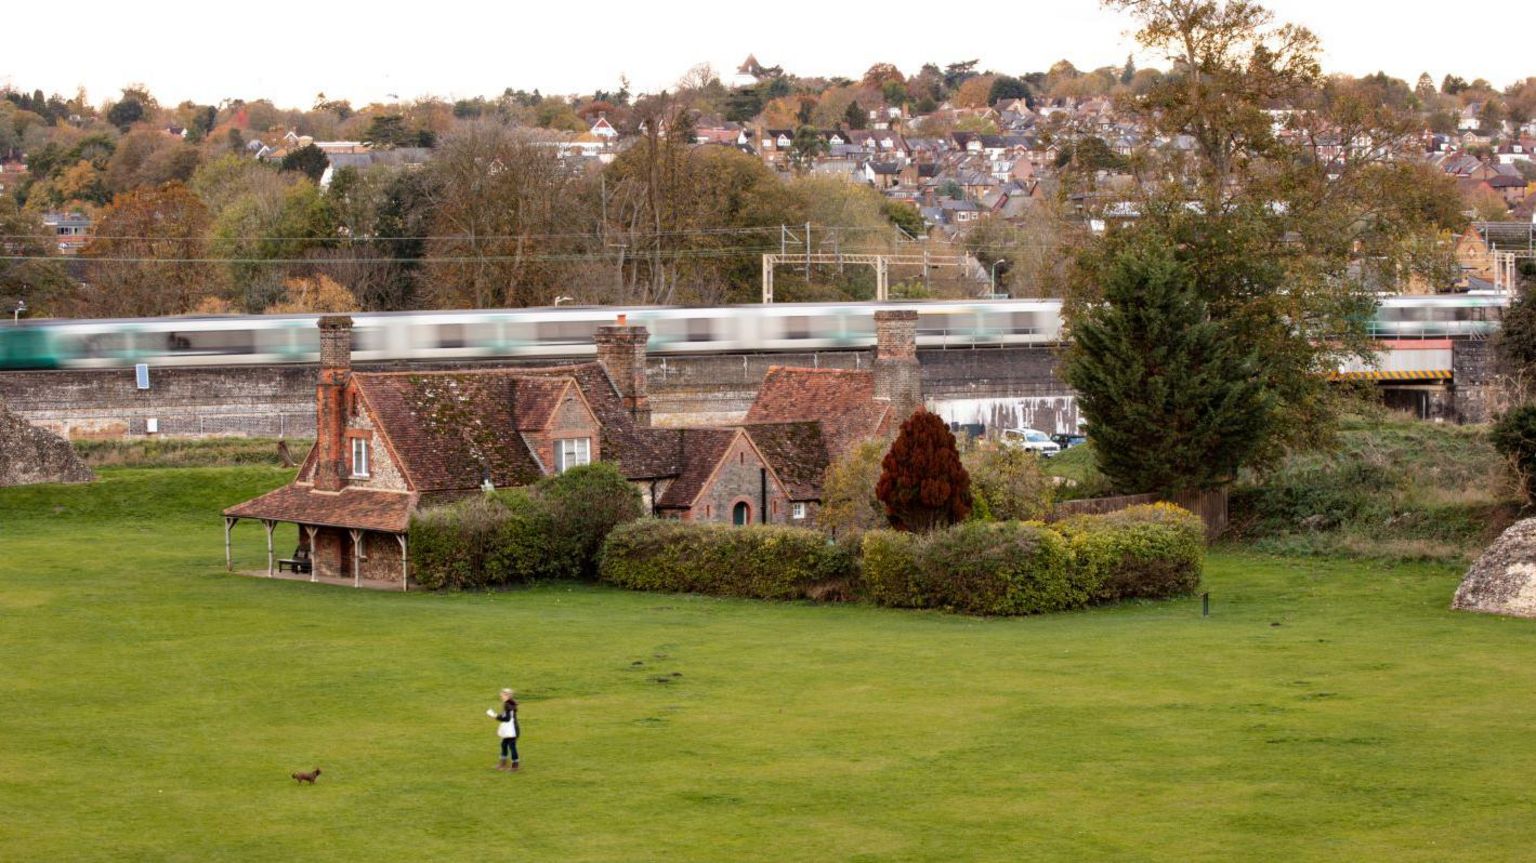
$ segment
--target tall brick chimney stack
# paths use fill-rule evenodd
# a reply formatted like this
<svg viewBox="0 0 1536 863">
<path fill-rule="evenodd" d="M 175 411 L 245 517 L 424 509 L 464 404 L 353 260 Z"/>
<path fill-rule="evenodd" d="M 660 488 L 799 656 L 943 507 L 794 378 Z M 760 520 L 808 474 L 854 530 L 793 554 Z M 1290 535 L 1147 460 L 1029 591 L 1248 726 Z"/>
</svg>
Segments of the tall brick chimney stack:
<svg viewBox="0 0 1536 863">
<path fill-rule="evenodd" d="M 912 310 L 883 310 L 875 312 L 876 345 L 874 365 L 876 398 L 889 400 L 896 409 L 896 415 L 903 421 L 923 403 L 921 373 L 916 353 L 916 335 L 917 313 Z"/>
<path fill-rule="evenodd" d="M 598 360 L 604 367 L 618 389 L 624 406 L 638 426 L 650 426 L 651 412 L 647 391 L 646 367 L 648 331 L 645 327 L 628 325 L 626 315 L 620 314 L 615 325 L 602 326 L 597 329 L 595 336 Z"/>
<path fill-rule="evenodd" d="M 344 394 L 351 377 L 352 318 L 342 315 L 322 316 L 318 323 L 320 330 L 320 368 L 316 400 L 316 466 L 314 486 L 317 491 L 340 491 L 345 485 L 348 472 L 345 468 L 345 432 L 346 420 Z"/>
</svg>

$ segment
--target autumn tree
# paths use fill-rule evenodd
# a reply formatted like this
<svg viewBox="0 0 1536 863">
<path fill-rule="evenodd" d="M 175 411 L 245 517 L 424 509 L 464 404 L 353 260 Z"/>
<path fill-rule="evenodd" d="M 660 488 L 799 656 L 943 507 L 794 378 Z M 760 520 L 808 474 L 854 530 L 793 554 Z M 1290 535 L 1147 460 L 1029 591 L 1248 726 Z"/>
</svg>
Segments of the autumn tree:
<svg viewBox="0 0 1536 863">
<path fill-rule="evenodd" d="M 32 315 L 62 316 L 67 312 L 71 283 L 59 258 L 55 237 L 43 224 L 37 214 L 21 210 L 10 196 L 0 195 L 0 310 L 12 310 L 21 299 L 26 302 Z"/>
<path fill-rule="evenodd" d="M 431 224 L 425 257 L 436 260 L 424 271 L 423 288 L 433 306 L 443 308 L 486 308 L 551 303 L 562 287 L 560 259 L 585 250 L 572 244 L 591 223 L 578 221 L 588 211 L 573 204 L 578 179 L 560 157 L 557 150 L 492 120 L 467 121 L 445 140 L 436 157 L 426 168 L 423 188 Z"/>
<path fill-rule="evenodd" d="M 345 287 L 326 275 L 291 277 L 284 282 L 284 298 L 265 309 L 266 314 L 342 313 L 360 310 L 356 298 Z"/>
<path fill-rule="evenodd" d="M 1053 479 L 1046 474 L 1038 455 L 1019 447 L 1000 447 L 977 450 L 962 459 L 970 477 L 975 512 L 986 518 L 999 521 L 1040 519 L 1049 513 L 1054 495 Z"/>
<path fill-rule="evenodd" d="M 876 496 L 882 502 L 891 525 L 900 531 L 926 532 L 964 520 L 971 510 L 970 478 L 960 460 L 954 437 L 942 419 L 920 408 L 903 423 L 899 433 L 882 461 L 882 472 L 876 488 Z"/>
<path fill-rule="evenodd" d="M 139 317 L 185 314 L 205 293 L 216 292 L 221 273 L 208 260 L 207 236 L 210 225 L 210 214 L 195 194 L 177 182 L 153 190 L 141 189 L 119 196 L 95 224 L 91 239 L 83 251 L 87 274 L 83 313 L 93 316 Z"/>
<path fill-rule="evenodd" d="M 1165 56 L 1171 67 L 1144 95 L 1124 98 L 1120 106 L 1163 138 L 1185 137 L 1192 145 L 1188 151 L 1158 153 L 1142 163 L 1140 218 L 1084 255 L 1068 312 L 1075 317 L 1103 296 L 1100 275 L 1123 241 L 1171 248 L 1211 319 L 1240 343 L 1255 346 L 1266 358 L 1255 374 L 1277 406 L 1251 455 L 1258 461 L 1275 455 L 1286 445 L 1318 440 L 1332 428 L 1326 372 L 1345 355 L 1370 350 L 1363 324 L 1370 319 L 1377 284 L 1370 272 L 1397 273 L 1414 237 L 1436 232 L 1441 210 L 1414 194 L 1420 175 L 1399 154 L 1417 145 L 1420 122 L 1382 96 L 1401 92 L 1390 80 L 1326 81 L 1320 73 L 1318 39 L 1306 28 L 1278 22 L 1266 8 L 1246 0 L 1105 0 L 1105 6 L 1130 12 L 1142 26 L 1136 36 L 1143 48 Z M 1273 109 L 1293 109 L 1279 131 Z M 1341 153 L 1327 148 L 1336 141 L 1351 142 Z"/>
<path fill-rule="evenodd" d="M 821 503 L 816 516 L 816 527 L 838 537 L 847 537 L 886 527 L 889 523 L 883 505 L 875 493 L 881 474 L 881 463 L 887 448 L 884 440 L 870 440 L 859 445 L 829 465 L 823 479 Z"/>
</svg>

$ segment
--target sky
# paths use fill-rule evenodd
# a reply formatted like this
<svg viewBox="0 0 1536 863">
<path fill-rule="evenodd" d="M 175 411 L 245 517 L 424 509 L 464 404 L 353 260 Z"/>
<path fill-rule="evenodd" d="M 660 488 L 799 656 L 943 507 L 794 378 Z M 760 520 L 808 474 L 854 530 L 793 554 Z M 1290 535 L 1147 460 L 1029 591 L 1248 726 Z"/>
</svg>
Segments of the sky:
<svg viewBox="0 0 1536 863">
<path fill-rule="evenodd" d="M 282 107 L 310 107 L 318 92 L 360 104 L 434 96 L 452 99 L 498 94 L 508 87 L 561 95 L 615 90 L 625 76 L 636 93 L 670 88 L 692 65 L 706 62 L 727 79 L 748 54 L 798 75 L 859 77 L 873 63 L 889 62 L 912 74 L 923 64 L 979 59 L 977 68 L 1013 74 L 1044 70 L 1062 58 L 1083 69 L 1122 64 L 1134 50 L 1134 21 L 1094 0 L 846 3 L 798 0 L 752 3 L 587 0 L 583 2 L 372 2 L 358 5 L 76 0 L 63 15 L 53 3 L 16 3 L 0 17 L 0 86 L 70 95 L 83 85 L 93 103 L 106 103 L 126 84 L 145 84 L 162 104 L 269 98 Z M 1492 17 L 1472 12 L 1467 24 L 1447 23 L 1443 4 L 1374 0 L 1267 0 L 1279 19 L 1308 26 L 1322 39 L 1324 70 L 1360 75 L 1381 70 L 1412 83 L 1426 70 L 1438 83 L 1446 73 L 1485 78 L 1500 87 L 1536 73 L 1536 55 L 1495 34 L 1536 32 L 1536 4 L 1509 4 Z M 1159 58 L 1137 55 L 1137 65 L 1167 67 Z"/>
</svg>

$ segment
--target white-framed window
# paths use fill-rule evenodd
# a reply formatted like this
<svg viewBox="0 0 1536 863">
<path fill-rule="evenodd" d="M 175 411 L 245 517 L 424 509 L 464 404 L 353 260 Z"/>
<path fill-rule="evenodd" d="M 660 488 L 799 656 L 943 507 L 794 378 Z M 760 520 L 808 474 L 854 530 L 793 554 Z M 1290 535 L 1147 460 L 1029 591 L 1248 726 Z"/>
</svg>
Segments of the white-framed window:
<svg viewBox="0 0 1536 863">
<path fill-rule="evenodd" d="M 555 467 L 556 473 L 563 473 L 572 468 L 590 463 L 590 438 L 577 438 L 575 439 L 564 439 L 555 441 Z"/>
<path fill-rule="evenodd" d="M 793 502 L 791 505 L 791 519 L 802 520 L 806 517 L 806 504 L 803 502 Z"/>
<path fill-rule="evenodd" d="M 368 451 L 368 444 L 366 438 L 356 437 L 352 439 L 352 477 L 369 477 Z"/>
</svg>

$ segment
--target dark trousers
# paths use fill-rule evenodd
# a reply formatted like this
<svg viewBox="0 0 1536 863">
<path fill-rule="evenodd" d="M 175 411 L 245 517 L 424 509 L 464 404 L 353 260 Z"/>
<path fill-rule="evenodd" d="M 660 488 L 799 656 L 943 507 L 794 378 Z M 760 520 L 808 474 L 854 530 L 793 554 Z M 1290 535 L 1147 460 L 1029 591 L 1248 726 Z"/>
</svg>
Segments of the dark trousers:
<svg viewBox="0 0 1536 863">
<path fill-rule="evenodd" d="M 501 738 L 501 757 L 505 759 L 508 758 L 514 763 L 519 760 L 517 748 L 517 740 L 514 736 L 513 738 Z"/>
</svg>

